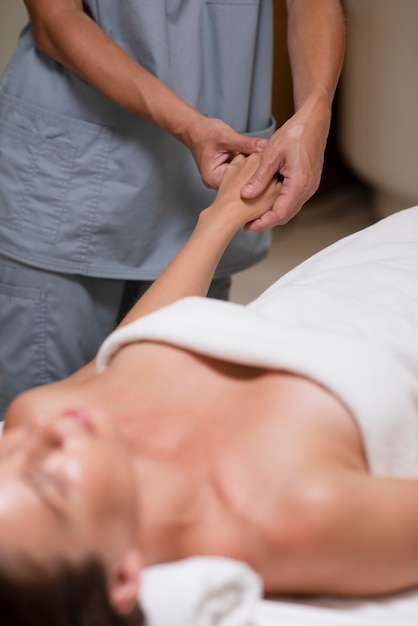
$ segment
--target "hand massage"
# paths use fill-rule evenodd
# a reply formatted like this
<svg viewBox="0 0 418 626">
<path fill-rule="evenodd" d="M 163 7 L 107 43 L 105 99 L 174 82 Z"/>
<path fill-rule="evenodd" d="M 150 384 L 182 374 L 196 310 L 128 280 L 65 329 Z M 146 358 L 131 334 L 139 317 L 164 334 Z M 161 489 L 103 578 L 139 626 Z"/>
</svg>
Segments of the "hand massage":
<svg viewBox="0 0 418 626">
<path fill-rule="evenodd" d="M 0 421 L 13 397 L 33 387 L 64 379 L 92 360 L 100 345 L 186 242 L 200 212 L 212 203 L 226 164 L 236 154 L 261 153 L 259 168 L 243 185 L 243 197 L 253 198 L 263 191 L 278 171 L 283 178 L 282 190 L 270 210 L 238 231 L 222 257 L 208 292 L 210 298 L 228 299 L 231 276 L 265 259 L 271 242 L 271 227 L 289 221 L 318 188 L 331 116 L 333 96 L 342 65 L 344 46 L 344 20 L 339 0 L 285 0 L 274 7 L 287 30 L 274 28 L 274 41 L 289 51 L 295 107 L 275 119 L 272 110 L 273 41 L 273 0 L 153 0 L 149 2 L 129 0 L 23 0 L 28 14 L 12 57 L 0 81 L 0 327 L 3 331 L 0 347 Z M 3 1 L 0 18 L 5 29 L 11 9 Z"/>
<path fill-rule="evenodd" d="M 263 594 L 375 597 L 412 590 L 418 581 L 418 207 L 402 211 L 326 248 L 282 277 L 253 302 L 245 306 L 205 297 L 218 262 L 234 234 L 247 223 L 261 217 L 280 192 L 281 183 L 274 180 L 256 200 L 241 199 L 240 188 L 259 166 L 259 155 L 237 155 L 227 167 L 215 201 L 201 212 L 188 242 L 102 345 L 95 359 L 67 379 L 27 391 L 16 398 L 9 407 L 0 446 L 0 614 L 7 625 L 63 624 L 138 625 L 142 620 L 137 601 L 149 568 L 208 556 L 245 564 L 261 581 Z"/>
</svg>

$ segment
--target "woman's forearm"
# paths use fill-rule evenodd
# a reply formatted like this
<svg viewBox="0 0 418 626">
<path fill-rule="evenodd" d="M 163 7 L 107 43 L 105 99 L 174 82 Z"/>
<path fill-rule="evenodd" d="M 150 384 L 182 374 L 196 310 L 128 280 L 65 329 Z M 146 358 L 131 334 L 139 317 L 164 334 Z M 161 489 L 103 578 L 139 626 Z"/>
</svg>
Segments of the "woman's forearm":
<svg viewBox="0 0 418 626">
<path fill-rule="evenodd" d="M 207 292 L 219 261 L 230 240 L 215 224 L 205 223 L 205 215 L 203 212 L 199 217 L 196 227 L 186 243 L 172 261 L 126 316 L 119 326 L 123 326 L 134 320 L 187 296 L 205 296 Z"/>
<path fill-rule="evenodd" d="M 124 325 L 161 307 L 166 306 L 181 298 L 189 296 L 205 296 L 222 254 L 238 230 L 246 223 L 264 213 L 279 193 L 280 184 L 274 179 L 264 193 L 252 200 L 241 199 L 240 189 L 244 181 L 255 171 L 261 157 L 257 153 L 246 158 L 242 155 L 237 156 L 227 167 L 217 196 L 212 204 L 200 214 L 195 229 L 183 247 L 163 272 L 145 293 L 120 324 Z"/>
</svg>

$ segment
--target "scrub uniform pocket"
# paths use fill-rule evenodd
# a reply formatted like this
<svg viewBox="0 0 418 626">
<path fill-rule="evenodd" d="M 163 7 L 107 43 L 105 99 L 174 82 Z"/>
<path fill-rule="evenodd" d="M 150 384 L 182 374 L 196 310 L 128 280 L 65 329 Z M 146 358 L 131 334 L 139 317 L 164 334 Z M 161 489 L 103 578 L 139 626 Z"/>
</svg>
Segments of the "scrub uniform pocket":
<svg viewBox="0 0 418 626">
<path fill-rule="evenodd" d="M 9 228 L 28 238 L 52 244 L 61 239 L 64 221 L 71 219 L 79 237 L 83 232 L 85 221 L 89 216 L 89 209 L 98 192 L 98 178 L 104 179 L 103 154 L 108 152 L 111 132 L 100 126 L 51 112 L 2 93 L 0 99 L 0 199 L 3 221 L 2 228 Z M 81 172 L 83 192 L 79 194 L 77 176 Z"/>
<path fill-rule="evenodd" d="M 13 203 L 5 202 L 4 206 L 16 206 L 9 216 L 11 227 L 18 231 L 27 231 L 52 244 L 56 239 L 60 223 L 61 215 L 66 201 L 68 181 L 70 181 L 75 150 L 64 142 L 38 136 L 21 128 L 2 124 L 0 131 L 0 183 L 3 193 L 14 199 Z"/>
</svg>

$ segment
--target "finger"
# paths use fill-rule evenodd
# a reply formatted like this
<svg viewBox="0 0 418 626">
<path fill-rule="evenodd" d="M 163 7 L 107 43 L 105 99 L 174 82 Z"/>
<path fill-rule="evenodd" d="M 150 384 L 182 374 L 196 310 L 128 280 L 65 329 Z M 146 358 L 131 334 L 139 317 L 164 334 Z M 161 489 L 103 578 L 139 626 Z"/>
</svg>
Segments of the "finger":
<svg viewBox="0 0 418 626">
<path fill-rule="evenodd" d="M 219 189 L 226 168 L 228 164 L 224 163 L 219 165 L 218 165 L 212 169 L 207 172 L 204 176 L 202 174 L 202 179 L 206 187 L 216 190 Z"/>
<path fill-rule="evenodd" d="M 244 228 L 248 232 L 260 232 L 272 228 L 276 226 L 285 224 L 300 211 L 303 205 L 299 198 L 295 198 L 295 194 L 280 194 L 273 204 L 272 208 L 257 219 L 247 223 Z"/>
<path fill-rule="evenodd" d="M 273 228 L 279 224 L 277 215 L 273 210 L 269 210 L 263 215 L 259 218 L 251 221 L 244 225 L 244 230 L 247 232 L 261 232 Z"/>
<path fill-rule="evenodd" d="M 245 184 L 241 189 L 241 197 L 249 199 L 254 198 L 262 193 L 277 175 L 277 170 L 275 164 L 263 164 L 262 162 L 256 171 Z"/>
<path fill-rule="evenodd" d="M 246 156 L 244 154 L 240 153 L 236 155 L 235 155 L 231 161 L 231 163 L 239 163 L 245 160 L 246 158 Z"/>
<path fill-rule="evenodd" d="M 247 155 L 264 150 L 268 143 L 268 140 L 255 137 L 251 137 L 239 135 L 237 141 L 236 150 L 246 155 Z"/>
</svg>

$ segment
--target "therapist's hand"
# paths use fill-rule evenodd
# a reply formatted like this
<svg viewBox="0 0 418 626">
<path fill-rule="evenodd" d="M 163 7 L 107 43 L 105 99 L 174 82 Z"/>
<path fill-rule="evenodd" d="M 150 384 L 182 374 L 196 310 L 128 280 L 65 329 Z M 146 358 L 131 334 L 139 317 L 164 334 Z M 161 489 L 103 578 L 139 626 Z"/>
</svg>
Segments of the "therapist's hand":
<svg viewBox="0 0 418 626">
<path fill-rule="evenodd" d="M 293 87 L 293 97 L 296 113 L 274 134 L 265 150 L 259 168 L 241 190 L 243 198 L 254 198 L 262 191 L 277 172 L 284 178 L 281 192 L 270 210 L 261 217 L 246 225 L 247 230 L 260 231 L 289 221 L 318 188 L 323 165 L 324 152 L 330 124 L 332 102 L 343 62 L 345 33 L 344 16 L 340 0 L 286 0 L 288 29 L 288 47 Z"/>
<path fill-rule="evenodd" d="M 248 155 L 262 151 L 268 144 L 268 140 L 242 135 L 236 132 L 228 125 L 219 119 L 200 116 L 189 128 L 188 138 L 182 137 L 183 142 L 190 150 L 199 169 L 204 184 L 209 188 L 218 189 L 221 183 L 224 172 L 229 162 L 238 154 Z M 265 189 L 270 181 L 266 181 Z"/>
<path fill-rule="evenodd" d="M 260 165 L 254 174 L 241 189 L 241 196 L 248 199 L 257 197 L 268 185 L 273 177 L 279 175 L 283 182 L 280 193 L 270 210 L 261 217 L 245 226 L 246 231 L 260 231 L 284 224 L 297 214 L 304 204 L 318 189 L 322 172 L 324 153 L 329 127 L 330 115 L 324 115 L 319 119 L 315 121 L 302 111 L 297 113 L 275 132 L 263 152 Z"/>
</svg>

